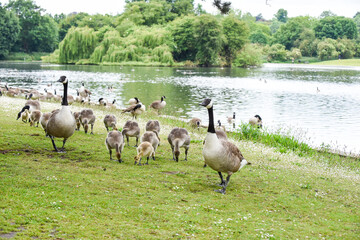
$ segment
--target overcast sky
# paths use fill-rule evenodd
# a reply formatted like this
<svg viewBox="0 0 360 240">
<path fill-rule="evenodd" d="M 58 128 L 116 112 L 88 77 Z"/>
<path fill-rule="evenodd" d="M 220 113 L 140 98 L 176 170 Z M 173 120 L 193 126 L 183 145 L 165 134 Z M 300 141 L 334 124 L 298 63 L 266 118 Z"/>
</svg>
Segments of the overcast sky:
<svg viewBox="0 0 360 240">
<path fill-rule="evenodd" d="M 288 11 L 288 16 L 290 17 L 310 15 L 308 16 L 318 17 L 324 10 L 330 10 L 339 16 L 343 16 L 352 18 L 360 9 L 360 0 L 268 0 L 268 5 L 266 4 L 266 0 L 227 0 L 232 2 L 232 7 L 240 10 L 243 12 L 250 12 L 254 17 L 261 12 L 264 18 L 270 20 L 279 9 L 282 8 Z M 90 14 L 94 14 L 98 13 L 115 15 L 123 12 L 125 4 L 125 0 L 103 0 L 99 1 L 93 0 L 35 0 L 36 4 L 45 9 L 47 13 L 55 14 L 77 12 L 85 12 Z M 203 1 L 199 0 L 195 0 L 195 3 L 201 3 L 208 12 L 212 13 L 216 13 L 216 9 L 212 5 L 213 0 L 207 0 Z M 0 0 L 3 5 L 9 2 L 7 0 Z"/>
</svg>

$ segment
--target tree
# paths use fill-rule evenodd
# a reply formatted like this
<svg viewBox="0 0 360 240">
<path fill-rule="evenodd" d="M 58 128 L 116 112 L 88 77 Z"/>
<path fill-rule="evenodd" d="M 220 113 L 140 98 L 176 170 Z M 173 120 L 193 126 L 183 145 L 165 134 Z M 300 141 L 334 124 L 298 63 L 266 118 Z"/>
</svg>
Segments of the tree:
<svg viewBox="0 0 360 240">
<path fill-rule="evenodd" d="M 281 8 L 282 9 L 279 9 L 277 13 L 274 15 L 277 20 L 281 22 L 286 23 L 288 19 L 287 13 L 288 14 L 287 10 L 285 10 Z"/>
<path fill-rule="evenodd" d="M 16 14 L 19 19 L 21 30 L 18 41 L 14 45 L 15 50 L 22 50 L 26 52 L 40 51 L 54 49 L 57 44 L 57 40 L 53 41 L 57 36 L 55 38 L 54 34 L 57 34 L 57 27 L 55 21 L 49 19 L 49 16 L 42 16 L 40 12 L 45 11 L 38 6 L 37 6 L 34 1 L 28 0 L 10 0 L 6 7 Z M 43 47 L 50 44 L 51 46 Z"/>
<path fill-rule="evenodd" d="M 199 63 L 199 65 L 207 67 L 211 65 L 216 63 L 220 47 L 221 27 L 215 17 L 211 15 L 202 15 L 196 18 L 194 29 L 195 28 L 196 49 L 197 49 L 196 59 Z"/>
<path fill-rule="evenodd" d="M 0 59 L 4 58 L 9 52 L 16 41 L 19 33 L 20 32 L 20 28 L 19 21 L 15 14 L 9 11 L 2 7 L 0 2 Z"/>
<path fill-rule="evenodd" d="M 328 17 L 321 19 L 318 23 L 314 28 L 316 37 L 320 39 L 326 38 L 330 38 L 334 39 L 343 38 L 345 37 L 349 39 L 356 39 L 358 35 L 358 31 L 355 23 L 353 19 L 342 17 L 334 16 L 336 17 Z"/>
<path fill-rule="evenodd" d="M 328 11 L 324 11 L 321 13 L 319 18 L 333 17 L 337 15 L 336 14 L 329 10 Z"/>
<path fill-rule="evenodd" d="M 328 59 L 337 57 L 339 53 L 336 50 L 336 40 L 335 40 L 328 38 L 318 43 L 317 49 L 317 53 L 318 57 L 322 60 L 328 60 Z"/>
<path fill-rule="evenodd" d="M 222 22 L 223 32 L 224 36 L 223 47 L 224 51 L 223 51 L 226 61 L 227 66 L 231 66 L 232 62 L 236 56 L 236 53 L 244 46 L 247 41 L 249 34 L 249 30 L 244 22 L 237 19 L 232 15 L 225 17 Z"/>
<path fill-rule="evenodd" d="M 271 61 L 275 60 L 276 61 L 284 61 L 286 60 L 287 52 L 284 45 L 279 44 L 275 44 L 271 46 L 268 52 L 268 60 Z"/>
<path fill-rule="evenodd" d="M 78 27 L 82 19 L 90 15 L 86 13 L 70 13 L 72 14 L 68 14 L 65 18 L 61 18 L 59 21 L 59 41 L 61 42 L 64 38 L 71 27 Z"/>
</svg>

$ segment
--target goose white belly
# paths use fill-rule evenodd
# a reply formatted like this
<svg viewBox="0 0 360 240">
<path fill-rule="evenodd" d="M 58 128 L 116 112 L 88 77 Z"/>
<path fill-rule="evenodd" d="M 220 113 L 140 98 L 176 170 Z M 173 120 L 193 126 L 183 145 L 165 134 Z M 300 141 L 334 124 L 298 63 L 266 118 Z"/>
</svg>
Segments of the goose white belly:
<svg viewBox="0 0 360 240">
<path fill-rule="evenodd" d="M 56 137 L 67 138 L 73 135 L 74 131 L 75 131 L 76 123 L 75 119 L 68 106 L 63 106 L 61 110 L 53 115 L 49 120 L 47 126 L 47 133 L 52 136 Z M 53 129 L 52 126 L 56 126 Z"/>
<path fill-rule="evenodd" d="M 208 131 L 206 138 L 205 137 L 205 142 L 203 150 L 203 154 L 206 164 L 210 166 L 213 169 L 217 171 L 223 172 L 227 172 L 226 163 L 227 163 L 227 159 L 222 150 L 224 150 L 220 141 L 217 137 L 215 133 L 209 133 Z"/>
</svg>

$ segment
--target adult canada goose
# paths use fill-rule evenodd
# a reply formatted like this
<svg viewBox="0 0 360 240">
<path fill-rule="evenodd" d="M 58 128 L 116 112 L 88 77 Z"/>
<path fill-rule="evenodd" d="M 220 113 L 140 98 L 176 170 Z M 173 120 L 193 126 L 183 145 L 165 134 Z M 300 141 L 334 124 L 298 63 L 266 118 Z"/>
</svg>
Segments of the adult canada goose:
<svg viewBox="0 0 360 240">
<path fill-rule="evenodd" d="M 21 117 L 21 114 L 27 109 L 29 112 L 30 113 L 35 110 L 41 111 L 41 107 L 39 101 L 37 100 L 27 100 L 24 107 L 23 106 L 22 110 L 18 113 L 17 120 Z M 31 97 L 31 94 L 30 95 Z"/>
<path fill-rule="evenodd" d="M 145 111 L 145 106 L 143 104 L 139 103 L 139 104 L 129 106 L 128 108 L 122 110 L 122 114 L 123 113 L 129 112 L 132 115 L 133 119 L 137 119 L 137 117 Z"/>
<path fill-rule="evenodd" d="M 60 95 L 57 95 L 56 89 L 54 89 L 54 93 L 53 98 L 56 102 L 61 102 L 61 98 L 62 99 Z"/>
<path fill-rule="evenodd" d="M 54 94 L 50 92 L 48 92 L 46 88 L 44 90 L 46 94 L 45 93 L 46 100 L 50 100 L 54 98 Z"/>
<path fill-rule="evenodd" d="M 163 109 L 166 105 L 166 102 L 163 100 L 167 97 L 163 96 L 162 95 L 161 100 L 157 100 L 151 103 L 150 108 L 152 108 L 159 111 L 159 110 Z"/>
<path fill-rule="evenodd" d="M 116 123 L 117 123 L 115 115 L 111 114 L 107 114 L 104 118 L 104 120 L 103 121 L 106 129 L 109 133 L 109 127 L 113 129 L 111 130 L 117 129 L 116 127 Z"/>
<path fill-rule="evenodd" d="M 87 134 L 88 130 L 88 126 L 90 123 L 91 127 L 91 131 L 90 134 L 93 134 L 93 128 L 96 118 L 96 116 L 94 114 L 92 109 L 83 109 L 80 113 L 80 114 L 79 118 L 82 125 L 86 134 Z"/>
<path fill-rule="evenodd" d="M 29 120 L 30 114 L 28 109 L 25 109 L 25 111 L 21 113 L 21 120 L 25 123 L 27 123 Z"/>
<path fill-rule="evenodd" d="M 192 118 L 189 122 L 189 124 L 193 129 L 198 128 L 196 129 L 200 130 L 200 127 L 202 122 L 200 118 L 197 118 L 196 117 Z"/>
<path fill-rule="evenodd" d="M 129 105 L 135 105 L 141 102 L 139 100 L 137 97 L 133 97 L 135 98 L 131 98 L 128 102 Z"/>
<path fill-rule="evenodd" d="M 141 142 L 149 142 L 153 147 L 154 151 L 153 160 L 155 160 L 155 153 L 160 143 L 160 139 L 157 132 L 155 131 L 147 131 L 142 135 L 141 140 Z"/>
<path fill-rule="evenodd" d="M 80 120 L 80 112 L 73 112 L 73 116 L 74 116 L 76 122 L 76 126 L 75 130 L 78 131 L 80 130 L 81 123 Z"/>
<path fill-rule="evenodd" d="M 100 106 L 106 106 L 108 101 L 107 100 L 103 98 L 99 98 L 99 100 L 98 101 Z"/>
<path fill-rule="evenodd" d="M 47 136 L 46 127 L 47 124 L 49 119 L 50 119 L 50 117 L 52 113 L 48 112 L 50 113 L 44 113 L 42 114 L 40 119 L 40 123 L 45 132 L 46 137 Z M 55 109 L 54 111 L 56 111 Z M 59 109 L 58 111 L 60 111 Z"/>
<path fill-rule="evenodd" d="M 140 129 L 137 122 L 133 121 L 127 121 L 123 127 L 122 133 L 124 137 L 124 139 L 126 135 L 127 143 L 128 147 L 129 145 L 129 137 L 136 137 L 136 143 L 135 147 L 137 147 L 139 138 L 140 136 Z"/>
<path fill-rule="evenodd" d="M 223 188 L 215 191 L 225 194 L 227 186 L 229 182 L 231 175 L 239 170 L 246 165 L 251 163 L 246 161 L 238 148 L 234 144 L 230 142 L 226 139 L 219 139 L 216 134 L 214 125 L 213 104 L 212 99 L 205 99 L 200 105 L 205 106 L 208 110 L 209 121 L 208 130 L 203 148 L 203 155 L 206 164 L 216 171 L 217 171 L 220 177 L 221 181 L 220 185 Z M 227 173 L 228 175 L 225 182 L 223 178 L 222 173 Z"/>
<path fill-rule="evenodd" d="M 122 133 L 115 129 L 109 132 L 108 131 L 107 137 L 105 141 L 105 144 L 107 148 L 109 151 L 110 156 L 110 160 L 114 160 L 112 158 L 112 149 L 115 149 L 117 158 L 120 164 L 122 161 L 121 154 L 125 145 Z"/>
<path fill-rule="evenodd" d="M 137 148 L 137 154 L 134 158 L 135 162 L 133 163 L 136 165 L 138 161 L 138 165 L 142 165 L 141 162 L 142 157 L 147 157 L 147 162 L 144 164 L 148 165 L 149 158 L 151 155 L 154 159 L 155 153 L 153 146 L 148 142 L 142 142 Z"/>
<path fill-rule="evenodd" d="M 59 152 L 56 146 L 54 141 L 54 137 L 63 138 L 63 142 L 62 151 L 68 138 L 72 136 L 75 130 L 75 126 L 76 124 L 75 119 L 69 108 L 68 103 L 67 97 L 68 87 L 68 80 L 65 76 L 61 76 L 58 82 L 61 82 L 63 84 L 64 90 L 62 101 L 62 108 L 58 111 L 54 111 L 51 115 L 46 126 L 46 131 L 51 139 L 55 151 Z"/>
<path fill-rule="evenodd" d="M 106 107 L 109 108 L 116 109 L 116 104 L 115 106 L 116 99 L 115 99 L 111 102 L 113 103 L 106 103 Z"/>
<path fill-rule="evenodd" d="M 234 124 L 235 122 L 235 113 L 234 111 L 232 116 L 228 116 L 227 119 L 228 123 L 230 124 Z"/>
<path fill-rule="evenodd" d="M 187 155 L 190 144 L 190 137 L 186 129 L 177 127 L 172 129 L 168 136 L 168 141 L 171 147 L 173 155 L 173 161 L 174 159 L 177 163 L 178 162 L 180 153 L 180 149 L 181 147 L 185 148 L 185 159 L 183 160 L 187 161 Z"/>
<path fill-rule="evenodd" d="M 30 126 L 35 126 L 35 123 L 37 123 L 36 127 L 38 127 L 42 113 L 38 110 L 35 110 L 31 112 L 30 115 Z"/>
<path fill-rule="evenodd" d="M 82 85 L 79 89 L 78 91 L 81 98 L 83 100 L 89 97 L 90 97 L 91 93 L 89 90 L 84 87 L 84 82 L 81 83 Z"/>
<path fill-rule="evenodd" d="M 148 131 L 153 131 L 158 133 L 159 135 L 160 131 L 160 124 L 158 120 L 149 120 L 146 124 L 145 128 L 147 132 Z"/>
<path fill-rule="evenodd" d="M 227 140 L 228 139 L 227 136 L 226 132 L 220 129 L 216 129 L 218 130 L 214 130 L 216 131 L 216 135 L 220 140 L 223 139 Z M 206 161 L 203 167 L 206 167 L 207 166 Z M 205 144 L 205 140 L 204 139 L 203 144 Z"/>
<path fill-rule="evenodd" d="M 259 115 L 255 115 L 255 116 L 249 119 L 249 123 L 253 126 L 256 126 L 260 128 L 262 127 L 262 119 Z"/>
</svg>

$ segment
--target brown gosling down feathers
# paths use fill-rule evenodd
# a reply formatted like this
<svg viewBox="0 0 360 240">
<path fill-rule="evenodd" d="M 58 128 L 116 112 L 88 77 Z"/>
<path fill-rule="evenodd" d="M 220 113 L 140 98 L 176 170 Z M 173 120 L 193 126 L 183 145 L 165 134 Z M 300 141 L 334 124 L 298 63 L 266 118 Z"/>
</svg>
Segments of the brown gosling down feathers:
<svg viewBox="0 0 360 240">
<path fill-rule="evenodd" d="M 76 129 L 74 130 L 79 131 L 80 129 L 81 124 L 80 119 L 80 112 L 73 112 L 73 115 L 75 119 L 76 123 Z"/>
<path fill-rule="evenodd" d="M 35 126 L 35 122 L 37 124 L 36 127 L 38 127 L 40 121 L 41 115 L 42 114 L 39 110 L 35 110 L 31 112 L 30 115 L 30 126 Z"/>
<path fill-rule="evenodd" d="M 107 148 L 109 151 L 110 156 L 110 160 L 114 160 L 112 158 L 112 149 L 115 149 L 116 153 L 117 161 L 118 159 L 119 163 L 123 162 L 121 156 L 124 146 L 125 145 L 122 133 L 117 130 L 113 130 L 109 132 L 108 131 L 107 137 L 105 141 L 105 144 Z"/>
<path fill-rule="evenodd" d="M 157 148 L 160 144 L 160 139 L 157 132 L 155 131 L 147 131 L 142 135 L 141 140 L 141 142 L 148 142 L 153 146 L 154 150 L 153 160 L 155 160 L 155 153 L 157 149 Z"/>
<path fill-rule="evenodd" d="M 174 159 L 177 163 L 179 161 L 180 149 L 181 147 L 185 148 L 185 159 L 183 160 L 187 161 L 187 157 L 188 151 L 190 144 L 190 137 L 186 129 L 177 127 L 172 129 L 168 136 L 168 141 L 171 147 L 173 155 L 173 161 Z"/>
<path fill-rule="evenodd" d="M 109 131 L 109 128 L 112 128 L 112 130 L 117 129 L 116 126 L 117 123 L 115 115 L 111 114 L 107 114 L 104 118 L 104 120 L 103 120 L 106 130 Z"/>
<path fill-rule="evenodd" d="M 206 134 L 205 143 L 203 149 L 203 155 L 206 164 L 210 166 L 213 169 L 218 172 L 221 181 L 219 185 L 223 188 L 215 191 L 219 192 L 225 195 L 227 186 L 230 180 L 231 175 L 239 170 L 246 165 L 250 164 L 243 156 L 238 148 L 232 143 L 226 139 L 219 139 L 215 131 L 214 122 L 213 107 L 213 103 L 211 99 L 206 99 L 200 104 L 208 109 L 209 122 L 207 136 Z M 227 173 L 228 175 L 225 182 L 223 178 L 222 173 Z"/>
<path fill-rule="evenodd" d="M 160 131 L 160 124 L 158 120 L 149 120 L 146 124 L 146 131 L 156 131 L 159 135 Z"/>
<path fill-rule="evenodd" d="M 126 122 L 123 127 L 122 133 L 124 137 L 124 140 L 126 136 L 127 142 L 128 147 L 129 145 L 129 137 L 135 137 L 136 139 L 136 145 L 133 147 L 137 147 L 138 145 L 138 141 L 140 137 L 140 129 L 138 123 L 134 121 L 130 121 L 130 120 Z"/>
<path fill-rule="evenodd" d="M 153 146 L 148 142 L 142 142 L 137 148 L 137 154 L 134 158 L 135 162 L 134 161 L 135 166 L 138 162 L 138 165 L 142 165 L 141 163 L 142 157 L 147 157 L 147 162 L 144 164 L 148 165 L 149 158 L 150 156 L 154 158 L 155 156 L 155 152 Z"/>
<path fill-rule="evenodd" d="M 48 112 L 50 113 L 43 113 L 40 119 L 40 123 L 45 132 L 46 137 L 47 135 L 46 130 L 46 126 L 50 117 L 52 113 Z"/>
<path fill-rule="evenodd" d="M 87 134 L 88 130 L 88 126 L 90 123 L 91 127 L 91 131 L 90 134 L 93 134 L 93 128 L 96 118 L 94 114 L 92 109 L 84 109 L 80 112 L 80 116 L 79 118 L 82 125 L 86 134 Z"/>
<path fill-rule="evenodd" d="M 196 117 L 192 118 L 189 122 L 189 125 L 194 129 L 198 128 L 196 129 L 200 130 L 200 127 L 202 122 L 200 118 L 197 118 Z"/>
</svg>

